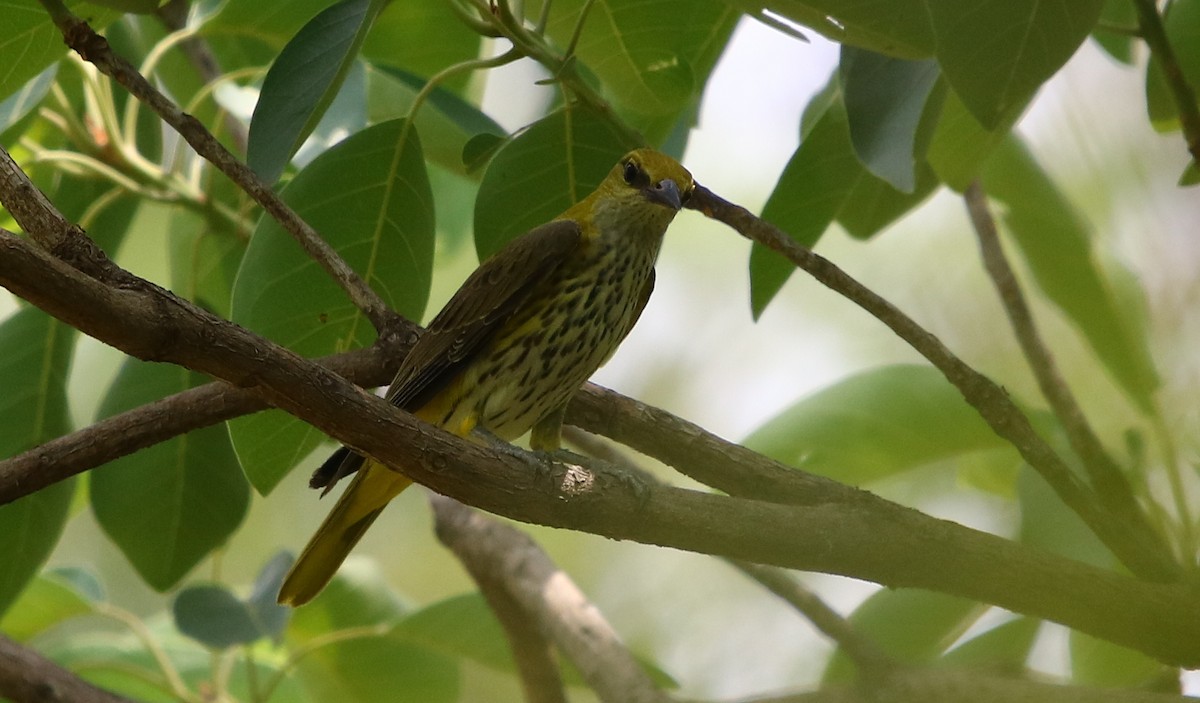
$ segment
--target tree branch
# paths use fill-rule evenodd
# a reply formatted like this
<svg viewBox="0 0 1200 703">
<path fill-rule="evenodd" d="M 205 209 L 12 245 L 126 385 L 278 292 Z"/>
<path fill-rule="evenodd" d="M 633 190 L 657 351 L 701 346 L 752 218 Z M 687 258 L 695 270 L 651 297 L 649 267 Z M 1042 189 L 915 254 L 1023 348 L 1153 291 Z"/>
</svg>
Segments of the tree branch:
<svg viewBox="0 0 1200 703">
<path fill-rule="evenodd" d="M 557 667 L 544 645 L 549 637 L 573 663 L 603 702 L 620 703 L 663 703 L 666 699 L 620 641 L 616 633 L 568 576 L 556 567 L 546 554 L 524 534 L 442 495 L 431 496 L 436 521 L 438 539 L 451 550 L 486 591 L 517 608 L 514 614 L 507 605 L 498 615 L 510 615 L 509 620 L 534 626 L 542 646 L 537 650 L 523 653 L 515 649 L 526 686 L 527 701 L 564 700 Z M 539 698 L 528 694 L 536 681 Z M 548 683 L 557 684 L 556 690 L 550 690 Z"/>
<path fill-rule="evenodd" d="M 922 587 L 971 598 L 1051 620 L 1148 653 L 1172 664 L 1200 664 L 1200 614 L 1192 606 L 1200 590 L 1190 585 L 1144 583 L 946 522 L 843 487 L 830 495 L 812 494 L 808 506 L 797 507 L 708 494 L 666 486 L 647 486 L 606 468 L 552 464 L 520 450 L 479 446 L 425 424 L 322 367 L 147 283 L 144 288 L 114 290 L 51 257 L 21 238 L 0 234 L 0 284 L 78 329 L 138 357 L 182 365 L 241 386 L 352 447 L 391 466 L 400 466 L 415 480 L 443 494 L 513 519 L 787 567 L 841 574 L 894 586 Z"/>
<path fill-rule="evenodd" d="M 1137 503 L 1128 480 L 1100 442 L 1059 371 L 1052 354 L 1042 341 L 1016 278 L 1002 249 L 994 219 L 989 210 L 986 194 L 976 179 L 968 186 L 963 195 L 979 244 L 984 265 L 999 295 L 1020 346 L 1043 394 L 1062 426 L 1073 449 L 1079 456 L 1092 481 L 1096 494 L 1112 513 L 1135 529 L 1147 533 L 1154 532 Z"/>
<path fill-rule="evenodd" d="M 0 634 L 0 699 L 21 703 L 135 703 L 131 700 L 97 687 L 85 681 L 72 672 L 5 637 Z"/>
<path fill-rule="evenodd" d="M 846 297 L 880 320 L 939 369 L 997 434 L 1014 445 L 1024 459 L 1040 473 L 1060 497 L 1097 535 L 1130 570 L 1148 579 L 1164 581 L 1179 578 L 1181 570 L 1157 535 L 1143 530 L 1130 530 L 1127 522 L 1108 512 L 1095 502 L 1091 492 L 1042 438 L 1001 387 L 963 362 L 934 336 L 888 302 L 862 285 L 831 262 L 798 244 L 779 229 L 755 216 L 744 208 L 728 202 L 698 184 L 686 205 L 730 226 L 744 236 L 781 254 L 823 284 Z"/>
<path fill-rule="evenodd" d="M 802 614 L 823 634 L 835 642 L 858 668 L 860 674 L 867 680 L 874 680 L 892 671 L 898 664 L 873 642 L 856 631 L 848 621 L 822 601 L 817 595 L 781 570 L 734 560 L 735 567 L 785 601 Z"/>
<path fill-rule="evenodd" d="M 1186 146 L 1195 164 L 1200 165 L 1200 107 L 1197 103 L 1196 94 L 1182 68 L 1167 35 L 1155 0 L 1132 0 L 1138 16 L 1139 35 L 1144 39 L 1152 54 L 1158 60 L 1177 107 Z"/>
<path fill-rule="evenodd" d="M 381 337 L 391 333 L 398 317 L 357 273 L 353 271 L 333 248 L 244 163 L 226 149 L 198 120 L 183 111 L 153 86 L 127 61 L 113 53 L 106 39 L 95 33 L 87 23 L 74 15 L 58 0 L 40 0 L 63 35 L 67 46 L 125 88 L 137 99 L 149 107 L 180 134 L 197 153 L 219 169 L 243 190 L 293 236 L 308 255 L 324 269 L 372 323 Z"/>
</svg>

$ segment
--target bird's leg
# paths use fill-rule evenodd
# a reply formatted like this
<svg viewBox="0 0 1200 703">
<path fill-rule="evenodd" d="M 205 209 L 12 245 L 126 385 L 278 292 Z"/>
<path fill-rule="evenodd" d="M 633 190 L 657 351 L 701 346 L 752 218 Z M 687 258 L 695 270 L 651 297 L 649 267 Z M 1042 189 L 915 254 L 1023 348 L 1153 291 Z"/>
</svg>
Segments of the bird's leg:
<svg viewBox="0 0 1200 703">
<path fill-rule="evenodd" d="M 552 454 L 558 452 L 562 446 L 561 432 L 566 407 L 566 403 L 553 409 L 544 415 L 533 425 L 530 440 L 530 446 L 534 451 Z"/>
</svg>

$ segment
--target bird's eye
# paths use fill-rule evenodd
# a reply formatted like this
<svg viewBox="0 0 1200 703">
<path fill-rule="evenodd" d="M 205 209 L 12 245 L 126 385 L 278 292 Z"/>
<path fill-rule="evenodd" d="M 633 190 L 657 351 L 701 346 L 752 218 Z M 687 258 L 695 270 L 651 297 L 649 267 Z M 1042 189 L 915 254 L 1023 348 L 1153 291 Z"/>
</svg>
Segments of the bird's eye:
<svg viewBox="0 0 1200 703">
<path fill-rule="evenodd" d="M 637 163 L 631 160 L 626 162 L 624 166 L 623 177 L 627 184 L 633 185 L 638 181 L 641 174 L 641 170 Z"/>
</svg>

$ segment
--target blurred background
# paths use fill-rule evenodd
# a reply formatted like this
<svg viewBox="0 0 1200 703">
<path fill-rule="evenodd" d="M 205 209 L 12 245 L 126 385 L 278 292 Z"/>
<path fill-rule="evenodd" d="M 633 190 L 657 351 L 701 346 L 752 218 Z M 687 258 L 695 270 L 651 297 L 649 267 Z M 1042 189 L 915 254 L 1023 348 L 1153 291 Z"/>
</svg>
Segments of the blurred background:
<svg viewBox="0 0 1200 703">
<path fill-rule="evenodd" d="M 749 312 L 748 242 L 693 212 L 683 212 L 670 229 L 659 266 L 656 292 L 634 333 L 594 381 L 686 418 L 727 439 L 738 441 L 793 402 L 856 371 L 893 363 L 920 363 L 919 357 L 871 316 L 798 273 L 756 323 Z M 1100 257 L 1112 257 L 1131 270 L 1146 292 L 1153 353 L 1165 383 L 1162 402 L 1186 458 L 1196 459 L 1200 370 L 1194 351 L 1200 338 L 1200 237 L 1200 198 L 1174 185 L 1187 157 L 1179 133 L 1155 134 L 1145 116 L 1143 69 L 1117 64 L 1089 41 L 1039 95 L 1018 126 L 1035 155 L 1090 223 Z M 825 665 L 831 647 L 798 614 L 717 559 L 522 524 L 581 586 L 634 650 L 656 662 L 682 684 L 681 696 L 725 698 L 813 684 Z M 955 194 L 941 189 L 921 208 L 869 242 L 855 241 L 833 226 L 816 249 L 930 329 L 964 360 L 993 377 L 1026 404 L 1043 404 L 1006 329 L 1005 318 L 981 266 L 963 204 Z M 837 65 L 838 47 L 814 35 L 806 45 L 752 20 L 743 20 L 708 85 L 683 161 L 700 183 L 753 210 L 759 210 L 799 142 L 799 114 Z M 392 504 L 358 549 L 357 568 L 376 568 L 414 606 L 474 589 L 461 567 L 434 540 L 424 494 L 410 490 Z M 331 504 L 306 488 L 307 466 L 316 466 L 329 444 L 265 498 L 255 497 L 247 522 L 218 560 L 202 563 L 193 576 L 246 584 L 278 549 L 299 550 Z M 954 473 L 930 470 L 867 486 L 870 490 L 935 515 L 1007 536 L 1019 520 L 1012 503 L 957 482 Z M 1073 388 L 1103 437 L 1117 437 L 1134 419 L 1127 401 L 1056 309 L 1035 302 L 1035 314 Z M 51 566 L 87 564 L 99 570 L 115 603 L 140 614 L 161 611 L 168 600 L 139 581 L 82 506 L 51 560 Z M 532 83 L 543 76 L 528 60 L 486 74 L 484 110 L 512 130 L 542 115 L 552 95 Z M 88 423 L 121 358 L 114 350 L 86 339 L 80 346 L 71 377 L 73 415 L 78 426 Z M 166 251 L 151 221 L 132 231 L 117 259 L 140 275 L 166 281 Z M 440 247 L 429 314 L 435 312 L 476 263 L 474 249 L 450 236 Z M 878 587 L 848 579 L 807 573 L 802 579 L 846 614 Z M 467 671 L 465 701 L 520 700 L 516 680 L 478 667 Z M 1066 647 L 1054 627 L 1046 627 L 1030 664 L 1049 674 L 1063 670 Z M 688 483 L 670 470 L 655 468 L 665 481 Z M 992 612 L 980 626 L 1006 617 Z"/>
</svg>

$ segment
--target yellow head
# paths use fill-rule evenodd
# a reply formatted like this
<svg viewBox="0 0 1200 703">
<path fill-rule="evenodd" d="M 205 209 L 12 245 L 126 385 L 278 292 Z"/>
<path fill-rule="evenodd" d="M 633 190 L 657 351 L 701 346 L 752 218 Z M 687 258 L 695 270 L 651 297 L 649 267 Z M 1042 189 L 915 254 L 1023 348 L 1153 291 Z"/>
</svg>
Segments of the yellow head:
<svg viewBox="0 0 1200 703">
<path fill-rule="evenodd" d="M 672 158 L 652 149 L 644 148 L 629 152 L 615 165 L 596 191 L 564 213 L 564 217 L 575 219 L 588 219 L 596 228 L 596 234 L 658 239 L 665 233 L 666 228 L 692 192 L 694 183 L 691 174 Z"/>
</svg>

